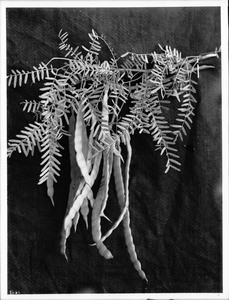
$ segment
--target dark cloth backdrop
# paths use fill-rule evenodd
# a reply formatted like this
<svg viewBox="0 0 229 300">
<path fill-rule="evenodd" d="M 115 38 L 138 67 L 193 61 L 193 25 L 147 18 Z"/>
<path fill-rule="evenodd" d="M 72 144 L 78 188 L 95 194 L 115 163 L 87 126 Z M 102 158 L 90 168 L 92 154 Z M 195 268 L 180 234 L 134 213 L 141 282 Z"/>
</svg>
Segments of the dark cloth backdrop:
<svg viewBox="0 0 229 300">
<path fill-rule="evenodd" d="M 212 63 L 216 69 L 201 71 L 197 96 L 198 101 L 193 127 L 183 143 L 179 143 L 182 166 L 180 173 L 172 170 L 168 174 L 164 174 L 166 160 L 157 153 L 151 137 L 144 135 L 135 135 L 132 139 L 133 153 L 130 181 L 130 202 L 131 226 L 138 256 L 149 279 L 148 293 L 179 293 L 218 292 L 222 291 L 221 188 L 221 90 L 220 59 L 210 59 L 207 63 Z M 86 291 L 105 293 L 144 293 L 144 284 L 129 259 L 124 240 L 122 226 L 117 229 L 107 241 L 107 245 L 114 255 L 114 259 L 107 261 L 100 256 L 95 248 L 90 245 L 90 235 L 81 219 L 76 234 L 72 233 L 67 242 L 68 263 L 59 252 L 60 231 L 67 203 L 70 178 L 67 139 L 63 139 L 64 148 L 61 175 L 55 187 L 55 207 L 53 207 L 46 193 L 46 185 L 37 186 L 40 169 L 40 154 L 37 150 L 34 155 L 25 158 L 23 154 L 14 153 L 8 161 L 8 275 L 9 293 L 80 293 Z M 159 51 L 158 43 L 163 46 L 168 45 L 182 52 L 183 57 L 211 51 L 220 46 L 220 7 L 178 8 L 7 8 L 7 60 L 8 69 L 30 70 L 42 61 L 46 63 L 54 56 L 60 56 L 58 34 L 61 28 L 69 33 L 69 42 L 75 46 L 82 44 L 88 45 L 88 33 L 93 29 L 100 34 L 104 34 L 117 56 L 129 51 L 145 53 L 155 50 Z M 21 101 L 38 99 L 39 84 L 8 89 L 8 138 L 13 138 L 26 125 L 34 121 L 33 115 L 22 112 Z M 117 215 L 117 201 L 112 183 L 107 213 L 110 218 Z"/>
</svg>

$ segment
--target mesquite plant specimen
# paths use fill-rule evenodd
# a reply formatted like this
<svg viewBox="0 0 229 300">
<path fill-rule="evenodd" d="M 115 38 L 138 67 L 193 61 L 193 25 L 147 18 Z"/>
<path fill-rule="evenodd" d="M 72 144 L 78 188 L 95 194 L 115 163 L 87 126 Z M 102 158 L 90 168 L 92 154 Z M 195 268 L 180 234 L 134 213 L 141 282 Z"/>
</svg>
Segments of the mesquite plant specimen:
<svg viewBox="0 0 229 300">
<path fill-rule="evenodd" d="M 14 139 L 9 139 L 8 150 L 9 158 L 14 151 L 22 152 L 27 156 L 37 146 L 42 154 L 41 169 L 39 184 L 46 183 L 48 195 L 53 203 L 54 185 L 60 173 L 60 163 L 58 159 L 63 153 L 59 140 L 66 134 L 69 138 L 69 149 L 71 173 L 71 180 L 68 199 L 68 203 L 61 234 L 60 248 L 62 253 L 66 256 L 66 242 L 72 227 L 76 230 L 80 214 L 81 214 L 88 228 L 88 216 L 91 209 L 91 231 L 94 243 L 101 255 L 108 259 L 114 257 L 109 249 L 105 246 L 104 242 L 121 222 L 123 222 L 125 240 L 131 260 L 142 279 L 148 280 L 137 257 L 130 227 L 129 200 L 129 176 L 132 152 L 131 147 L 131 136 L 136 132 L 152 135 L 152 139 L 161 155 L 166 155 L 166 162 L 165 173 L 171 169 L 180 170 L 179 154 L 175 144 L 179 138 L 182 142 L 184 136 L 191 127 L 196 103 L 195 94 L 196 78 L 201 70 L 213 67 L 199 64 L 205 59 L 218 56 L 219 49 L 211 53 L 183 58 L 177 50 L 168 46 L 164 48 L 159 45 L 160 53 L 139 54 L 128 52 L 117 58 L 103 36 L 99 36 L 93 29 L 89 36 L 89 46 L 73 47 L 68 43 L 68 34 L 61 30 L 59 34 L 60 41 L 59 48 L 65 55 L 61 57 L 54 57 L 46 64 L 42 62 L 38 67 L 33 67 L 33 71 L 15 70 L 7 77 L 8 85 L 14 87 L 31 82 L 44 81 L 44 85 L 40 90 L 40 100 L 24 100 L 23 111 L 36 113 L 37 118 L 36 122 L 25 127 Z M 104 212 L 106 207 L 109 194 L 109 183 L 113 171 L 117 197 L 120 208 L 120 215 L 104 235 L 101 229 L 101 218 L 106 217 Z M 102 47 L 108 47 L 111 55 L 110 61 L 101 61 Z M 171 125 L 168 116 L 171 104 L 175 107 L 177 116 Z M 126 148 L 126 161 L 123 160 L 122 147 Z M 95 181 L 99 178 L 99 189 L 94 189 Z"/>
</svg>

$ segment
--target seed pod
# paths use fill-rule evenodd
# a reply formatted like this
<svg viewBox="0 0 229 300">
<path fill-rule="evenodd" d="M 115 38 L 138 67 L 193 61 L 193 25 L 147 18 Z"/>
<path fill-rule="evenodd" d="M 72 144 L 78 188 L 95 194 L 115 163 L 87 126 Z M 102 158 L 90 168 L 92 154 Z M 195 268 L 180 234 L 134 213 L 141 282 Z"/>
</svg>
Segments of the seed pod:
<svg viewBox="0 0 229 300">
<path fill-rule="evenodd" d="M 112 259 L 113 257 L 113 255 L 111 253 L 104 244 L 100 241 L 96 243 L 96 245 L 101 256 L 102 256 L 106 259 Z"/>
<path fill-rule="evenodd" d="M 92 212 L 92 216 L 91 220 L 92 224 L 92 234 L 93 240 L 97 243 L 101 238 L 101 223 L 100 225 L 101 219 L 101 212 L 103 207 L 103 203 L 106 201 L 108 188 L 108 162 L 106 154 L 103 151 L 103 171 L 99 189 L 96 197 L 95 200 Z"/>
<path fill-rule="evenodd" d="M 83 117 L 82 106 L 80 106 L 78 110 L 76 123 L 75 132 L 75 138 L 74 143 L 76 154 L 76 160 L 81 171 L 82 175 L 87 183 L 90 184 L 90 178 L 88 170 L 87 161 L 88 160 L 84 158 L 87 156 L 87 150 L 84 148 L 89 146 L 85 140 L 87 139 L 85 133 L 85 125 Z"/>
<path fill-rule="evenodd" d="M 129 135 L 126 135 L 126 140 L 127 154 L 128 152 L 125 170 L 125 191 L 123 182 L 119 156 L 115 156 L 114 159 L 114 175 L 117 195 L 119 203 L 121 210 L 126 205 L 128 205 L 124 203 L 129 203 L 129 171 L 132 152 L 131 148 L 130 139 Z M 123 217 L 123 223 L 125 240 L 128 252 L 129 252 L 130 258 L 135 268 L 138 272 L 141 278 L 147 281 L 148 281 L 146 276 L 143 270 L 141 269 L 141 265 L 137 257 L 137 256 L 130 226 L 130 215 L 128 207 L 127 209 L 124 216 Z"/>
<path fill-rule="evenodd" d="M 85 179 L 81 179 L 80 185 L 79 185 L 75 196 L 72 204 L 68 209 L 63 223 L 63 227 L 61 233 L 61 251 L 66 257 L 66 240 L 67 238 L 73 223 L 74 223 L 74 219 L 75 217 L 77 221 L 77 214 L 85 198 L 90 197 L 92 193 L 92 191 L 90 185 L 86 184 L 84 180 Z M 102 155 L 100 152 L 95 158 L 92 171 L 90 177 L 91 184 L 93 185 L 98 173 Z M 76 226 L 76 224 L 73 225 Z"/>
<path fill-rule="evenodd" d="M 54 194 L 53 179 L 50 175 L 49 175 L 46 182 L 47 182 L 47 193 L 51 200 L 53 206 L 55 206 L 53 198 Z"/>
<path fill-rule="evenodd" d="M 88 202 L 88 198 L 86 197 L 83 202 L 81 206 L 80 211 L 81 215 L 82 215 L 86 225 L 87 230 L 88 228 L 88 219 L 87 219 L 89 212 Z"/>
</svg>

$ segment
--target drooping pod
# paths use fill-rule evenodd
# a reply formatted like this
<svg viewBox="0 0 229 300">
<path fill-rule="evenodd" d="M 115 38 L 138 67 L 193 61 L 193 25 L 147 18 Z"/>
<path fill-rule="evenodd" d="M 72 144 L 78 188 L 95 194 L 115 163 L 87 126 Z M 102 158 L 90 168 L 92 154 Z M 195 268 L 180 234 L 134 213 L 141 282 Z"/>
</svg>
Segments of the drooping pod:
<svg viewBox="0 0 229 300">
<path fill-rule="evenodd" d="M 129 203 L 128 196 L 129 198 L 129 171 L 132 152 L 131 148 L 130 139 L 129 135 L 126 135 L 126 140 L 127 154 L 128 152 L 125 170 L 125 186 L 124 186 L 122 173 L 121 166 L 121 161 L 119 156 L 115 155 L 114 158 L 114 176 L 117 195 L 119 203 L 121 210 L 126 204 L 124 203 Z M 137 256 L 130 226 L 130 215 L 128 207 L 123 218 L 123 224 L 125 240 L 128 252 L 129 252 L 130 258 L 135 268 L 138 272 L 141 278 L 148 281 L 145 272 L 142 270 L 140 261 L 139 261 Z"/>
<path fill-rule="evenodd" d="M 76 160 L 82 174 L 82 175 L 87 183 L 90 184 L 90 178 L 88 170 L 87 161 L 87 160 L 84 153 L 85 151 L 85 147 L 88 147 L 88 141 L 86 141 L 87 135 L 86 137 L 85 131 L 86 133 L 86 127 L 83 116 L 82 106 L 80 105 L 78 110 L 76 122 L 75 133 L 75 138 L 74 143 L 76 155 Z"/>
<path fill-rule="evenodd" d="M 55 206 L 53 198 L 54 194 L 54 188 L 53 184 L 54 184 L 53 178 L 49 175 L 47 179 L 47 183 L 46 181 L 47 187 L 47 194 L 51 200 L 53 206 Z"/>
<path fill-rule="evenodd" d="M 70 186 L 68 204 L 63 227 L 61 233 L 61 239 L 60 243 L 61 247 L 61 251 L 66 257 L 66 241 L 71 229 L 72 225 L 74 225 L 74 229 L 76 232 L 77 225 L 79 218 L 79 211 L 83 204 L 87 199 L 87 197 L 92 198 L 93 194 L 91 188 L 97 176 L 99 169 L 101 159 L 101 155 L 100 153 L 94 158 L 93 163 L 93 168 L 92 165 L 92 160 L 87 157 L 91 155 L 90 152 L 89 141 L 87 135 L 86 127 L 84 122 L 83 117 L 82 107 L 80 106 L 77 113 L 77 117 L 76 121 L 73 113 L 69 123 L 69 135 L 70 133 L 69 142 L 70 161 L 71 173 L 71 182 Z M 86 221 L 86 212 L 83 208 L 83 216 Z M 92 174 L 88 175 L 91 168 L 92 167 L 91 173 Z"/>
<path fill-rule="evenodd" d="M 108 196 L 110 178 L 112 170 L 113 152 L 111 147 L 107 147 L 109 148 L 103 151 L 103 167 L 102 176 L 99 189 L 96 197 L 94 203 L 91 220 L 92 232 L 92 237 L 99 251 L 99 253 L 107 259 L 113 258 L 111 253 L 103 243 L 101 240 L 102 235 L 101 230 L 101 217 L 105 216 L 104 211 L 106 207 Z M 105 142 L 110 139 L 109 119 L 108 98 L 109 85 L 105 85 L 104 90 L 104 94 L 102 100 L 102 109 L 101 114 L 102 112 L 101 123 L 101 129 L 99 139 Z"/>
<path fill-rule="evenodd" d="M 107 153 L 103 152 L 103 171 L 99 189 L 95 199 L 92 212 L 91 223 L 92 237 L 99 251 L 99 253 L 107 259 L 113 258 L 113 256 L 109 250 L 106 247 L 101 240 L 102 233 L 101 232 L 101 217 L 103 214 L 104 207 L 106 206 L 106 202 L 108 197 L 108 188 L 110 179 L 109 172 L 109 165 L 108 161 L 109 155 L 108 157 Z"/>
<path fill-rule="evenodd" d="M 75 131 L 76 119 L 74 114 L 73 112 L 69 120 L 69 146 L 70 166 L 70 171 L 71 183 L 70 183 L 67 210 L 67 212 L 72 205 L 73 203 L 73 200 L 79 187 L 81 180 L 81 174 L 80 169 L 76 161 L 76 155 L 74 143 L 75 137 Z"/>
<path fill-rule="evenodd" d="M 124 186 L 122 178 L 118 175 L 121 171 L 121 155 L 120 151 L 115 148 L 113 148 L 112 157 L 112 161 L 111 159 L 110 163 L 112 162 L 114 172 L 114 176 L 117 176 L 116 181 L 117 179 L 117 183 L 118 189 L 116 189 L 116 192 L 120 194 L 117 195 L 118 198 L 124 196 L 123 192 L 124 190 Z M 118 218 L 113 224 L 112 226 L 101 239 L 102 242 L 106 240 L 119 225 L 123 219 L 124 216 L 128 208 L 129 204 L 129 197 L 124 197 L 123 201 L 124 203 L 122 207 L 121 208 L 121 212 Z M 121 187 L 122 185 L 122 189 Z"/>
<path fill-rule="evenodd" d="M 82 178 L 81 184 L 79 186 L 75 196 L 73 200 L 73 203 L 71 207 L 69 207 L 68 211 L 65 217 L 63 227 L 61 233 L 61 253 L 63 253 L 66 257 L 65 249 L 66 251 L 66 241 L 69 234 L 71 228 L 73 224 L 76 226 L 74 223 L 76 217 L 78 222 L 78 219 L 77 213 L 78 213 L 82 205 L 85 198 L 90 197 L 91 199 L 91 192 L 92 194 L 91 186 L 93 186 L 94 182 L 97 177 L 99 170 L 102 154 L 98 153 L 95 158 L 90 176 L 90 184 L 92 185 L 87 184 Z"/>
<path fill-rule="evenodd" d="M 80 208 L 80 212 L 83 217 L 83 218 L 85 222 L 87 230 L 88 228 L 88 216 L 89 212 L 88 201 L 88 197 L 86 197 L 83 201 L 83 202 Z"/>
</svg>

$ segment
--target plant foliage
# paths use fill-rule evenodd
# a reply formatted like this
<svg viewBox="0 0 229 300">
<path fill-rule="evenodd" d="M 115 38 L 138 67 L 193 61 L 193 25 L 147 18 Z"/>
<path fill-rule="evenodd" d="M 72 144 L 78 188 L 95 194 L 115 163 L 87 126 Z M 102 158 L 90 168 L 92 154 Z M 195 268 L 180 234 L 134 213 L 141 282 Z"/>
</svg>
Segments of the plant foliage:
<svg viewBox="0 0 229 300">
<path fill-rule="evenodd" d="M 192 126 L 196 101 L 196 80 L 201 70 L 213 67 L 200 64 L 203 60 L 212 57 L 218 57 L 219 50 L 206 54 L 182 58 L 181 53 L 168 46 L 163 47 L 159 45 L 160 53 L 139 54 L 128 52 L 117 58 L 104 37 L 98 35 L 93 29 L 89 36 L 89 45 L 74 47 L 68 43 L 68 33 L 61 30 L 59 34 L 60 41 L 59 48 L 63 53 L 63 57 L 54 57 L 46 64 L 42 62 L 39 66 L 30 71 L 13 70 L 7 78 L 8 86 L 16 87 L 25 84 L 30 80 L 32 83 L 43 82 L 40 92 L 39 100 L 26 100 L 23 104 L 23 111 L 36 113 L 37 118 L 36 122 L 25 127 L 14 139 L 9 139 L 8 150 L 9 158 L 15 151 L 26 154 L 33 154 L 36 145 L 41 153 L 41 168 L 39 184 L 46 183 L 48 194 L 53 204 L 54 184 L 61 172 L 60 160 L 63 150 L 60 141 L 63 136 L 69 136 L 69 151 L 71 166 L 71 181 L 67 209 L 62 230 L 60 246 L 62 253 L 66 256 L 66 241 L 73 225 L 76 230 L 80 213 L 88 226 L 89 211 L 92 210 L 91 231 L 94 242 L 100 254 L 109 259 L 113 257 L 112 253 L 105 247 L 104 241 L 123 220 L 126 242 L 131 260 L 142 278 L 147 280 L 136 255 L 129 223 L 129 197 L 128 186 L 131 157 L 131 136 L 136 132 L 151 135 L 156 149 L 166 157 L 165 173 L 172 169 L 179 171 L 181 167 L 177 146 L 178 139 L 182 141 Z M 120 206 L 120 216 L 111 226 L 110 230 L 102 236 L 101 228 L 101 218 L 106 217 L 104 213 L 109 195 L 109 185 L 112 172 L 114 173 L 117 195 Z M 100 169 L 103 169 L 99 191 L 94 195 L 93 186 Z M 103 46 L 109 49 L 111 56 L 110 61 L 101 61 Z M 171 105 L 176 105 L 176 116 L 172 124 L 168 117 Z M 126 147 L 128 155 L 125 164 L 122 158 L 122 144 Z M 77 178 L 76 171 L 77 166 L 81 171 L 81 179 Z M 122 172 L 122 164 L 125 165 L 125 173 Z"/>
</svg>

